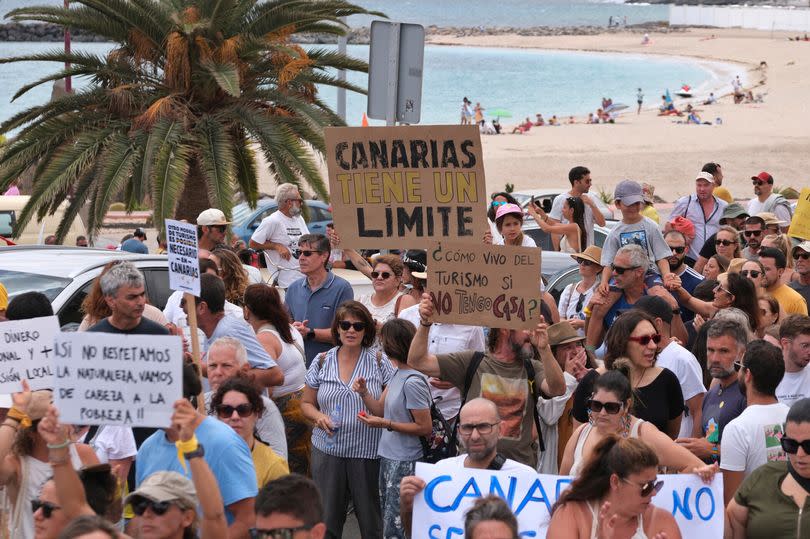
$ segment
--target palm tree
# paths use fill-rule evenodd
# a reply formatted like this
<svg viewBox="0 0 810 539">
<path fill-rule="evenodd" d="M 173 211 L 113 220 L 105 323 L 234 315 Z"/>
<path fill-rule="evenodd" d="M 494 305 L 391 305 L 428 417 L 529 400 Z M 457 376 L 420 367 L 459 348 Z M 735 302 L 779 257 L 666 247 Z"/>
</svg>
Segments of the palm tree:
<svg viewBox="0 0 810 539">
<path fill-rule="evenodd" d="M 73 0 L 71 8 L 32 7 L 13 10 L 8 16 L 16 21 L 41 21 L 94 33 L 118 45 L 105 57 L 79 52 L 67 54 L 62 50 L 4 59 L 0 63 L 39 61 L 66 63 L 71 66 L 18 89 L 14 100 L 36 86 L 69 76 L 90 78 L 90 85 L 81 91 L 23 111 L 0 125 L 0 134 L 21 129 L 0 155 L 0 193 L 31 165 L 36 165 L 31 200 L 18 218 L 21 229 L 34 216 L 50 214 L 66 199 L 69 207 L 56 232 L 61 241 L 81 208 L 89 203 L 88 230 L 98 231 L 111 201 L 121 196 L 130 212 L 150 196 L 156 226 L 161 230 L 164 218 L 193 219 L 203 209 L 216 206 L 229 215 L 236 191 L 254 206 L 259 195 L 255 149 L 261 151 L 276 181 L 307 185 L 325 200 L 329 195 L 314 160 L 325 151 L 322 127 L 344 123 L 318 96 L 316 85 L 340 86 L 363 94 L 363 89 L 335 78 L 328 69 L 367 71 L 367 63 L 322 48 L 305 50 L 292 39 L 298 33 L 345 34 L 346 28 L 339 18 L 356 14 L 376 14 L 342 0 Z"/>
</svg>

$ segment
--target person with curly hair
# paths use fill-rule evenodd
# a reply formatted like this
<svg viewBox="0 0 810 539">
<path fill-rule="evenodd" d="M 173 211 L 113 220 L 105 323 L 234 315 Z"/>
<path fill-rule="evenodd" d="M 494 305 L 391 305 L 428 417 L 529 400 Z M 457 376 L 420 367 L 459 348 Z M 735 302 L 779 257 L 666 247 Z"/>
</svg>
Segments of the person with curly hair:
<svg viewBox="0 0 810 539">
<path fill-rule="evenodd" d="M 226 289 L 226 300 L 238 306 L 242 306 L 245 291 L 250 283 L 248 274 L 237 255 L 227 248 L 217 248 L 211 252 L 210 259 L 214 261 L 219 268 L 219 276 L 223 279 Z"/>
</svg>

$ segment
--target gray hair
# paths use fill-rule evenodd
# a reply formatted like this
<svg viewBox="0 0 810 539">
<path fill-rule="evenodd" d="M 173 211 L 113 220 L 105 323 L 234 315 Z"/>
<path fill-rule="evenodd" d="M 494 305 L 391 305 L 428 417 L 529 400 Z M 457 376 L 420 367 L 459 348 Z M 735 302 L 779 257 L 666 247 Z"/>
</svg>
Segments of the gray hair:
<svg viewBox="0 0 810 539">
<path fill-rule="evenodd" d="M 100 277 L 100 285 L 103 296 L 115 296 L 121 286 L 125 286 L 136 287 L 144 287 L 144 279 L 143 275 L 137 267 L 130 262 L 121 262 L 112 266 L 107 272 Z"/>
<path fill-rule="evenodd" d="M 477 525 L 486 521 L 497 521 L 502 522 L 508 526 L 512 534 L 513 539 L 519 539 L 517 520 L 506 501 L 495 495 L 490 495 L 476 500 L 474 504 L 465 515 L 465 537 L 470 538 L 474 537 L 474 531 Z"/>
<path fill-rule="evenodd" d="M 750 328 L 750 319 L 747 313 L 736 307 L 729 307 L 721 309 L 715 314 L 714 319 L 732 321 L 742 325 L 746 332 L 747 336 L 746 344 L 756 338 Z"/>
<path fill-rule="evenodd" d="M 221 347 L 234 349 L 235 354 L 235 359 L 240 367 L 248 363 L 248 359 L 246 350 L 243 344 L 236 338 L 228 336 L 224 336 L 217 339 L 209 346 L 208 353 L 209 358 L 215 348 Z"/>
<path fill-rule="evenodd" d="M 291 183 L 283 183 L 277 187 L 275 196 L 278 206 L 280 206 L 289 199 L 297 198 L 296 195 L 299 194 L 299 190 L 297 186 Z"/>
<path fill-rule="evenodd" d="M 731 336 L 737 342 L 738 350 L 747 348 L 748 338 L 749 333 L 747 329 L 748 326 L 747 317 L 745 322 L 730 318 L 720 318 L 716 317 L 707 322 L 707 339 L 725 336 Z"/>
<path fill-rule="evenodd" d="M 649 264 L 649 258 L 645 250 L 640 246 L 636 244 L 628 244 L 618 249 L 616 255 L 623 254 L 627 254 L 630 258 L 630 263 L 634 266 L 642 268 L 647 268 Z"/>
</svg>

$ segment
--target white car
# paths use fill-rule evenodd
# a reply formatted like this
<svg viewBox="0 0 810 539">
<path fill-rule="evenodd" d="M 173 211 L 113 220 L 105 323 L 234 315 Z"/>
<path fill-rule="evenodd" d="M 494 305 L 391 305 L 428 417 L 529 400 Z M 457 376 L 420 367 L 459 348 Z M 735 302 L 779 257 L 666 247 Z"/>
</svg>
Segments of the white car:
<svg viewBox="0 0 810 539">
<path fill-rule="evenodd" d="M 518 201 L 525 214 L 533 197 L 541 203 L 541 207 L 548 213 L 551 211 L 552 205 L 555 198 L 559 195 L 567 192 L 569 189 L 561 188 L 545 188 L 541 189 L 527 190 L 511 193 L 514 198 Z M 589 195 L 607 221 L 616 221 L 612 211 L 598 196 Z"/>
</svg>

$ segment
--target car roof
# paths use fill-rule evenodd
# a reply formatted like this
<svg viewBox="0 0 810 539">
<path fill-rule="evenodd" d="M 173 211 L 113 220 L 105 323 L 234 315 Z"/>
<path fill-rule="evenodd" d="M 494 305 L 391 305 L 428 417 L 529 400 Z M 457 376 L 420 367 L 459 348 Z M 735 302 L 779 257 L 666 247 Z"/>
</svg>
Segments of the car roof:
<svg viewBox="0 0 810 539">
<path fill-rule="evenodd" d="M 42 274 L 52 276 L 73 278 L 91 269 L 103 266 L 112 260 L 125 260 L 134 262 L 147 261 L 166 261 L 167 257 L 163 255 L 145 255 L 113 250 L 76 247 L 42 245 L 26 246 L 20 246 L 0 247 L 0 266 L 3 270 Z"/>
</svg>

